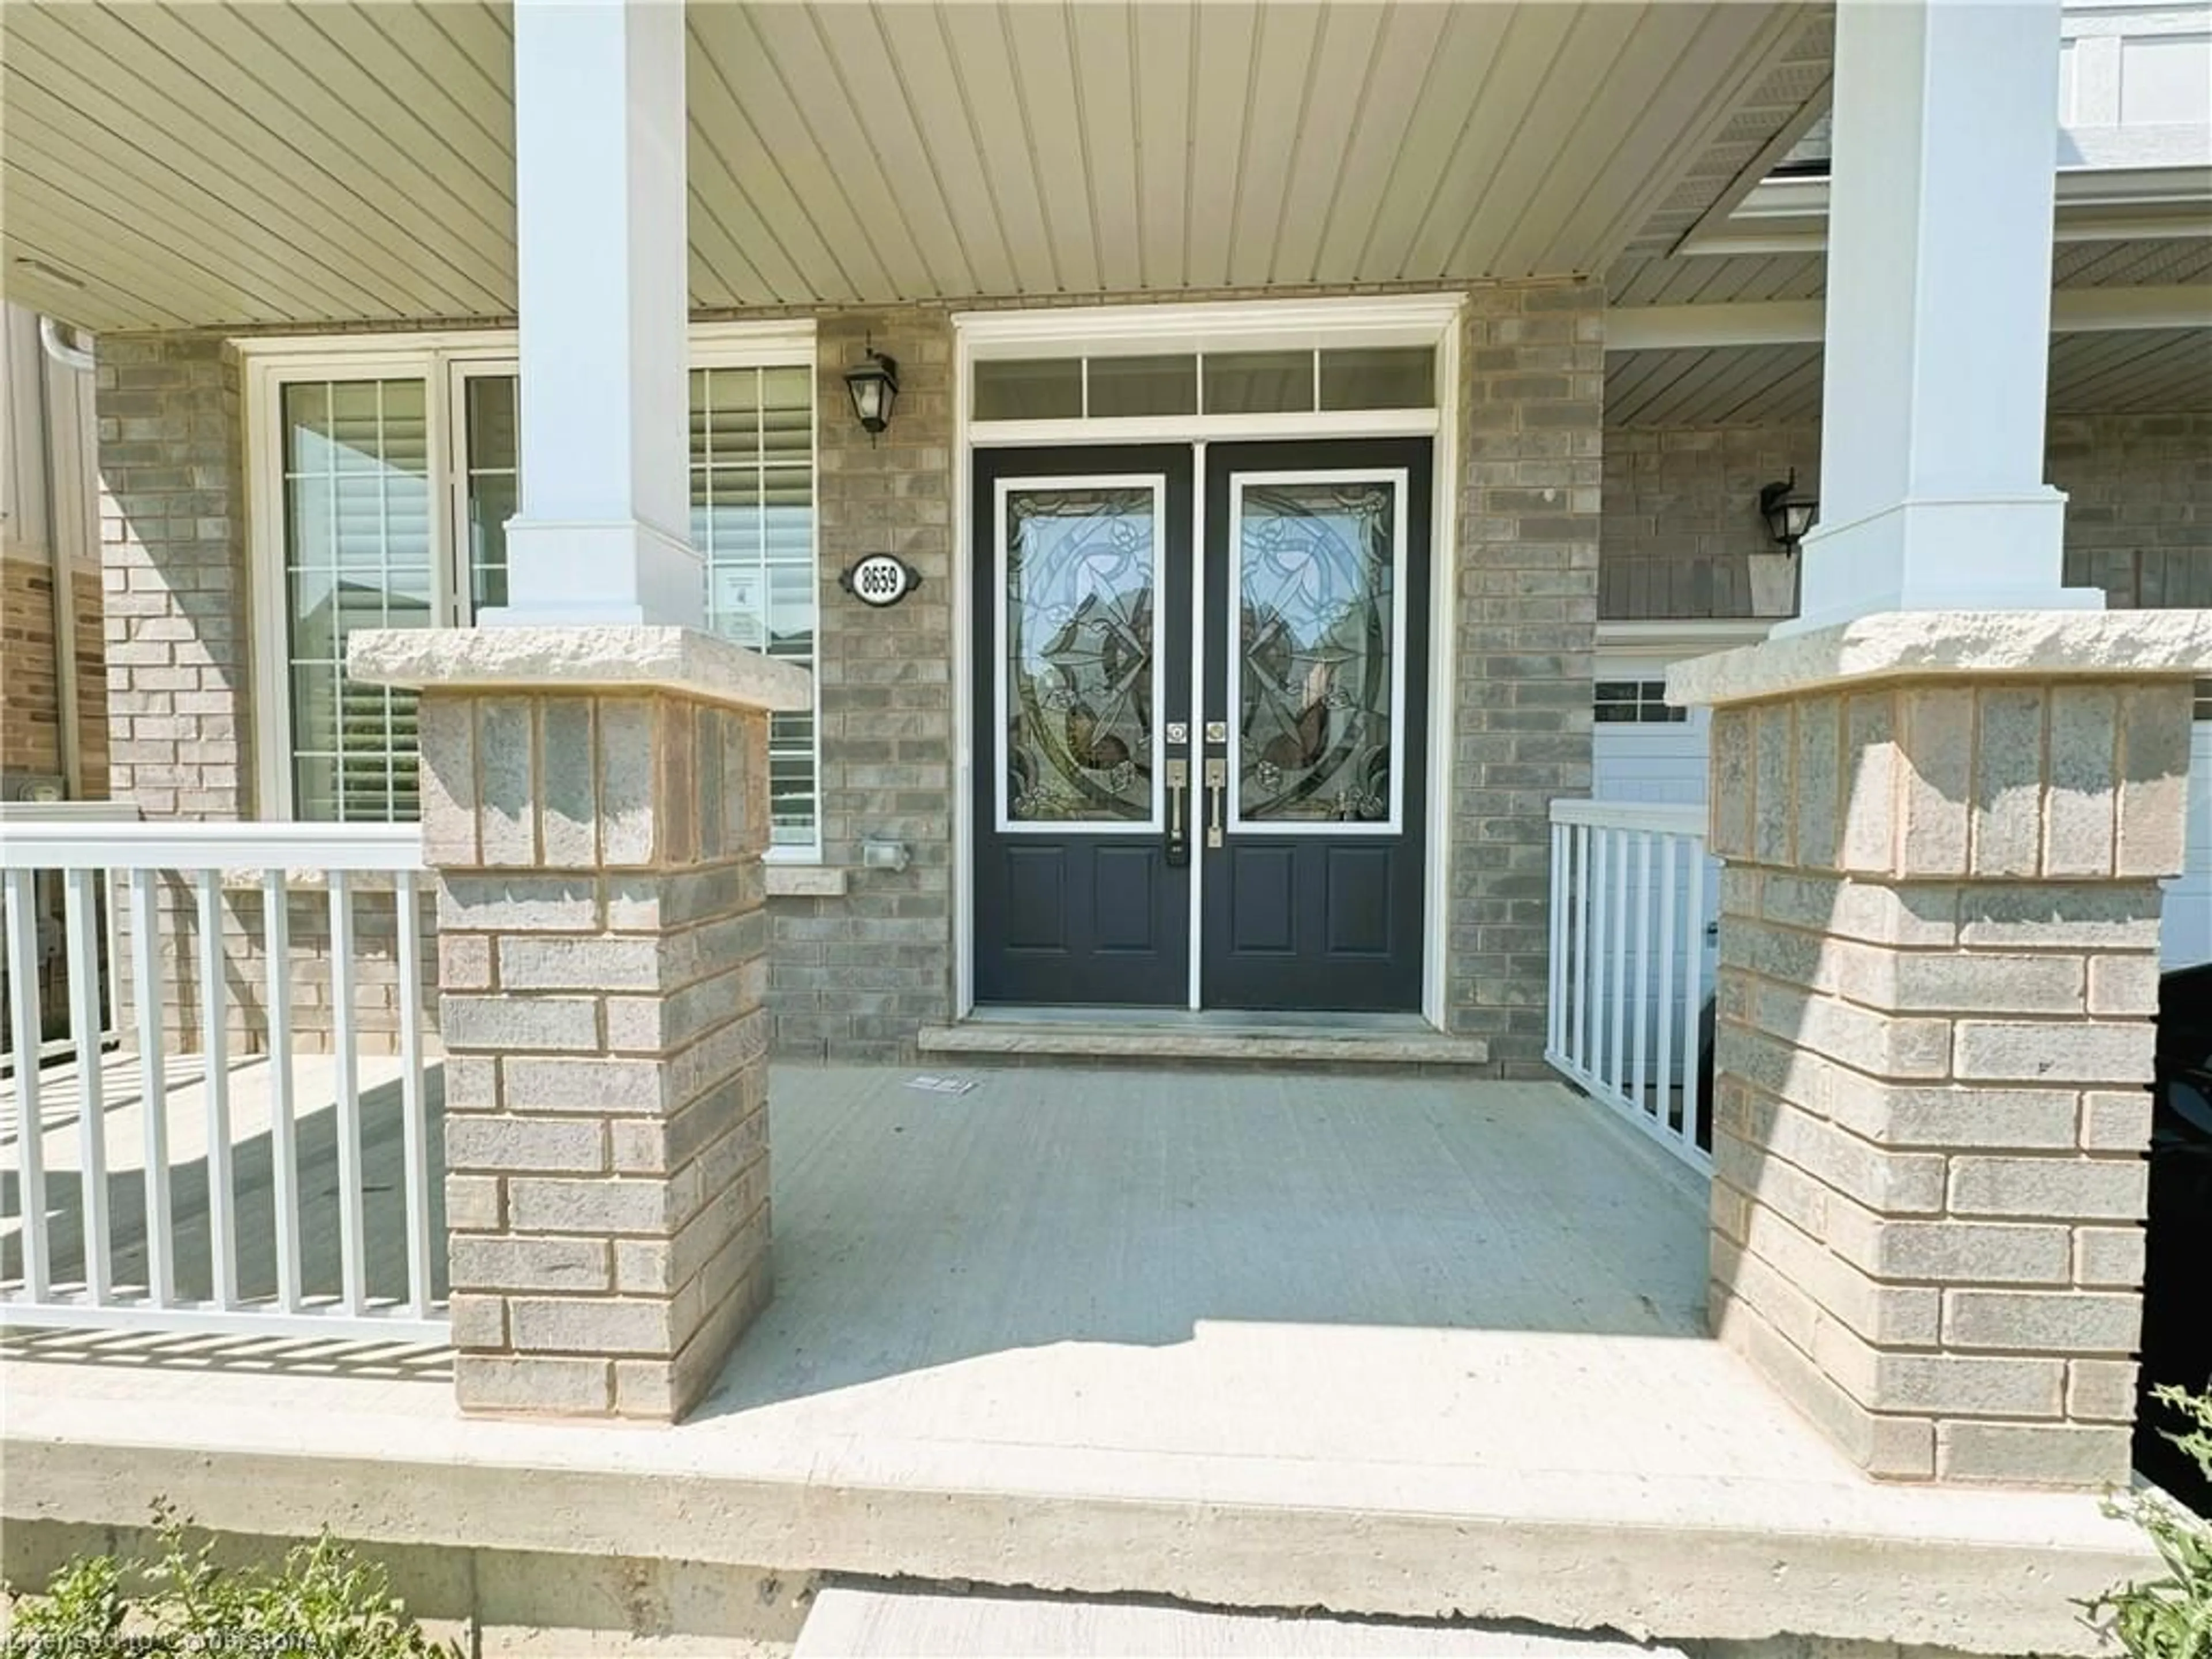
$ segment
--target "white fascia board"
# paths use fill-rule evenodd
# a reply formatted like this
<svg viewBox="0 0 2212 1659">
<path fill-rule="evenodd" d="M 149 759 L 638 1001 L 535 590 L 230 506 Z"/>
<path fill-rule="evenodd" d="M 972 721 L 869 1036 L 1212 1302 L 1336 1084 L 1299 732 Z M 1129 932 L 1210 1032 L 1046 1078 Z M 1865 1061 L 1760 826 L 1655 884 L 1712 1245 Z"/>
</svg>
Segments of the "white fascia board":
<svg viewBox="0 0 2212 1659">
<path fill-rule="evenodd" d="M 1825 301 L 1816 300 L 1614 307 L 1606 313 L 1606 346 L 1608 352 L 1820 343 L 1825 334 Z M 2178 284 L 2125 289 L 2060 289 L 2052 295 L 2051 327 L 2054 333 L 2095 332 L 2212 326 L 2212 284 Z"/>
<path fill-rule="evenodd" d="M 1699 654 L 1763 641 L 1779 618 L 1674 618 L 1600 621 L 1596 625 L 1595 644 L 1601 678 L 1606 663 L 1669 662 Z"/>
</svg>

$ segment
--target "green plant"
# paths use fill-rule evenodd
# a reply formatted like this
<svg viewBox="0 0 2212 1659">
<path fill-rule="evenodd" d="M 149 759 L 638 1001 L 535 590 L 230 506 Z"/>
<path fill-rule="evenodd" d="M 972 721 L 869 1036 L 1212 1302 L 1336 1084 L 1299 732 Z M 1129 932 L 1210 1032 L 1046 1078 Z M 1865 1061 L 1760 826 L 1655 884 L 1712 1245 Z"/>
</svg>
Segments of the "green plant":
<svg viewBox="0 0 2212 1659">
<path fill-rule="evenodd" d="M 25 1598 L 15 1606 L 7 1646 L 10 1652 L 105 1655 L 117 1647 L 126 1611 L 120 1585 L 122 1569 L 112 1557 L 86 1556 L 75 1559 L 54 1573 L 43 1596 Z"/>
<path fill-rule="evenodd" d="M 153 1517 L 161 1551 L 154 1560 L 101 1555 L 76 1557 L 54 1575 L 44 1594 L 20 1599 L 7 1648 L 29 1655 L 106 1656 L 120 1650 L 126 1636 L 133 1653 L 236 1653 L 293 1659 L 460 1659 L 458 1648 L 432 1643 L 408 1617 L 380 1565 L 362 1562 L 327 1533 L 287 1553 L 279 1566 L 226 1569 L 214 1562 L 212 1539 L 190 1543 L 187 1522 L 171 1506 L 157 1499 Z"/>
<path fill-rule="evenodd" d="M 2212 1659 L 2212 1527 L 2162 1496 L 2136 1492 L 2123 1502 L 2107 1499 L 2106 1514 L 2135 1521 L 2156 1548 L 2165 1571 L 2159 1576 L 2127 1583 L 2084 1604 L 2090 1620 L 2117 1641 L 2130 1659 Z M 2193 1395 L 2177 1387 L 2154 1389 L 2154 1399 L 2187 1419 L 2191 1427 L 2167 1436 L 2212 1477 L 2212 1393 Z"/>
</svg>

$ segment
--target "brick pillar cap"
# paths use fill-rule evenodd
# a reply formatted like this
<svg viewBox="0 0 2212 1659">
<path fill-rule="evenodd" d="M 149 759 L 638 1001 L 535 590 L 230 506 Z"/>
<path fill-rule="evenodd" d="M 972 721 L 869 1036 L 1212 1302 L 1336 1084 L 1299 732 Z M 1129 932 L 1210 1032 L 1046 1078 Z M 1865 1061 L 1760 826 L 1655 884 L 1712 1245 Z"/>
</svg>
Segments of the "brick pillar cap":
<svg viewBox="0 0 2212 1659">
<path fill-rule="evenodd" d="M 2151 611 L 1901 611 L 1878 613 L 1831 627 L 1780 637 L 1675 665 L 1667 674 L 1667 700 L 1676 706 L 1723 705 L 1805 693 L 1836 685 L 1900 680 L 2009 678 L 2187 679 L 2212 674 L 2212 609 Z"/>
<path fill-rule="evenodd" d="M 416 690 L 465 690 L 483 693 L 604 690 L 664 693 L 735 708 L 773 711 L 804 711 L 811 707 L 810 676 L 804 670 L 695 629 L 672 626 L 610 625 L 362 630 L 349 636 L 346 672 L 360 682 Z"/>
</svg>

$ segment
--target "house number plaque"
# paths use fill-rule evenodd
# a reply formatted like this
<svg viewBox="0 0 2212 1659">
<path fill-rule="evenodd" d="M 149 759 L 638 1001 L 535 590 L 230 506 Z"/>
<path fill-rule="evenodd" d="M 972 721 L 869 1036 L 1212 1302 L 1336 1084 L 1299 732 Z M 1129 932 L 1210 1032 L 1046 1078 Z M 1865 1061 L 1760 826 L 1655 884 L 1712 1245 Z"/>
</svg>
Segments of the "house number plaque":
<svg viewBox="0 0 2212 1659">
<path fill-rule="evenodd" d="M 862 557 L 840 575 L 840 586 L 866 605 L 878 609 L 896 605 L 921 584 L 921 574 L 893 554 L 878 554 Z"/>
</svg>

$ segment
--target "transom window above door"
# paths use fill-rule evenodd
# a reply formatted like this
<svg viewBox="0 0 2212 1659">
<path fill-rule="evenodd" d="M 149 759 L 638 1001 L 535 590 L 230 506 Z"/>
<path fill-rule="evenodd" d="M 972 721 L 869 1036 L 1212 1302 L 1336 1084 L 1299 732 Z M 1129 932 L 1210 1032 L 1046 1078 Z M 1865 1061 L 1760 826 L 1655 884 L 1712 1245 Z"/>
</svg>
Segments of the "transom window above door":
<svg viewBox="0 0 2212 1659">
<path fill-rule="evenodd" d="M 356 629 L 471 625 L 480 611 L 507 603 L 506 525 L 518 507 L 519 403 L 513 358 L 448 348 L 401 352 L 381 342 L 354 353 L 335 340 L 328 355 L 276 356 L 253 364 L 248 418 L 253 463 L 258 722 L 272 738 L 262 779 L 264 811 L 305 819 L 404 822 L 418 812 L 414 696 L 355 683 L 343 672 L 347 639 Z M 817 602 L 814 372 L 811 334 L 805 341 L 695 343 L 690 404 L 690 538 L 707 563 L 707 626 L 740 645 L 814 668 Z M 819 853 L 817 723 L 812 711 L 772 717 L 769 761 L 773 845 L 786 857 Z"/>
<path fill-rule="evenodd" d="M 1249 415 L 1431 409 L 1437 403 L 1437 350 L 1431 345 L 1383 345 L 1198 351 L 1180 354 L 1097 355 L 983 358 L 972 364 L 969 414 L 977 422 L 1141 419 L 1206 415 Z"/>
</svg>

